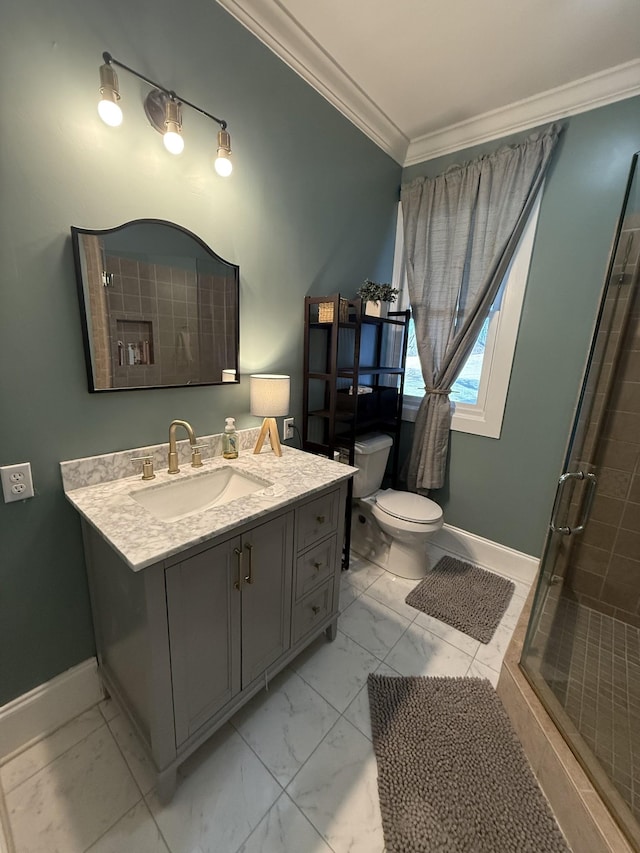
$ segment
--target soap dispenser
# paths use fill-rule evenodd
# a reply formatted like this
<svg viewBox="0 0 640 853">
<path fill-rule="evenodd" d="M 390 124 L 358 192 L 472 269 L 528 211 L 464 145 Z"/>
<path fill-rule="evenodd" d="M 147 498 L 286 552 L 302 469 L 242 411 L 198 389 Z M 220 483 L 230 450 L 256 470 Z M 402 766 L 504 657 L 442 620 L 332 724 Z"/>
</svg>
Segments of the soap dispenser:
<svg viewBox="0 0 640 853">
<path fill-rule="evenodd" d="M 223 458 L 228 459 L 234 459 L 238 457 L 238 435 L 235 428 L 235 419 L 231 417 L 225 419 L 225 431 L 222 436 Z"/>
</svg>

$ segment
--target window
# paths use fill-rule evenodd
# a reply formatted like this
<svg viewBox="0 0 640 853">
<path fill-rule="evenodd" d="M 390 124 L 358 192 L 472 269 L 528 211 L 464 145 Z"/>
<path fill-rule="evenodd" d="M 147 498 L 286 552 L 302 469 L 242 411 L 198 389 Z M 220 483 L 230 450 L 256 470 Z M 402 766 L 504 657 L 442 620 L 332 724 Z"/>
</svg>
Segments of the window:
<svg viewBox="0 0 640 853">
<path fill-rule="evenodd" d="M 485 321 L 473 349 L 452 388 L 450 399 L 455 405 L 451 429 L 494 438 L 500 437 L 521 312 L 529 269 L 542 190 L 539 195 L 489 315 Z M 410 322 L 409 343 L 405 377 L 403 419 L 413 421 L 424 393 L 424 384 L 416 348 L 413 321 Z M 401 305 L 410 307 L 404 269 L 401 211 L 398 217 L 398 227 L 394 260 L 394 286 L 401 290 Z"/>
</svg>

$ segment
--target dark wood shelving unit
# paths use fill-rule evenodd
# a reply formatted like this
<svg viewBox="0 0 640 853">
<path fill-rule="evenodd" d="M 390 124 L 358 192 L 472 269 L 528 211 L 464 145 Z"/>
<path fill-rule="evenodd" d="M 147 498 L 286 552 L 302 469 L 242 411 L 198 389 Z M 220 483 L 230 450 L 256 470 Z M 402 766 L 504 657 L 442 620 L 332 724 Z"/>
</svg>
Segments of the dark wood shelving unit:
<svg viewBox="0 0 640 853">
<path fill-rule="evenodd" d="M 303 377 L 304 384 L 302 441 L 304 450 L 332 457 L 337 450 L 344 461 L 354 464 L 355 444 L 356 440 L 369 432 L 383 432 L 392 436 L 392 485 L 397 486 L 398 475 L 404 370 L 407 350 L 409 311 L 391 312 L 385 319 L 364 314 L 364 306 L 360 298 L 348 300 L 338 294 L 305 298 L 304 354 Z M 350 483 L 345 532 L 343 567 L 348 568 L 349 556 L 352 483 Z"/>
</svg>

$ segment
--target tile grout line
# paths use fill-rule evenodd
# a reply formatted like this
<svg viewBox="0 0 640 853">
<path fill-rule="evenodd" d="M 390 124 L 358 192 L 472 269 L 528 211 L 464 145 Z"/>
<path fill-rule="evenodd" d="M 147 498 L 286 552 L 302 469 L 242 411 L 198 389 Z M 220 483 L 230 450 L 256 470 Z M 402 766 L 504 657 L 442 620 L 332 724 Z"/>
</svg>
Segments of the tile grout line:
<svg viewBox="0 0 640 853">
<path fill-rule="evenodd" d="M 140 799 L 117 820 L 107 831 L 109 831 L 142 801 L 167 849 L 171 853 L 175 853 L 170 846 L 149 805 L 147 798 L 131 769 L 123 750 L 110 728 L 109 723 L 105 717 L 105 724 L 111 735 L 119 751 L 127 769 L 137 788 L 140 793 Z M 88 848 L 83 853 L 90 853 L 91 849 L 106 833 L 105 832 Z M 118 709 L 118 714 L 114 715 L 111 720 L 115 719 L 123 713 Z M 152 761 L 153 772 L 157 777 L 157 769 Z M 149 794 L 157 789 L 155 783 L 148 793 Z M 100 712 L 104 718 L 103 710 L 100 708 Z M 138 739 L 138 734 L 134 732 L 136 739 Z"/>
<path fill-rule="evenodd" d="M 141 801 L 144 801 L 144 796 L 132 772 L 119 744 L 110 729 L 106 720 L 104 720 L 104 725 L 113 741 L 136 788 L 140 795 L 136 802 L 128 808 L 93 841 L 82 853 L 90 853 L 91 849 L 118 823 L 130 812 L 138 806 Z M 104 719 L 101 709 L 98 708 L 99 712 Z"/>
<path fill-rule="evenodd" d="M 272 777 L 280 789 L 280 791 L 274 801 L 259 818 L 254 826 L 250 830 L 247 836 L 239 844 L 235 851 L 229 851 L 229 853 L 237 853 L 248 840 L 258 827 L 263 820 L 280 799 L 285 792 L 285 788 L 266 765 L 260 757 L 233 723 L 229 719 L 231 726 L 268 774 Z M 171 851 L 171 853 L 178 853 L 178 851 Z"/>
<path fill-rule="evenodd" d="M 98 731 L 104 726 L 108 729 L 108 725 L 104 720 L 93 729 L 53 758 L 35 770 L 11 788 L 7 789 L 2 784 L 2 789 L 6 795 L 14 792 L 22 785 L 31 779 L 40 772 L 51 766 L 55 761 L 64 756 L 73 749 L 81 744 Z M 33 743 L 23 751 L 19 753 L 2 766 L 5 767 L 25 753 L 57 732 L 77 719 L 77 717 L 61 726 L 53 732 L 45 736 Z"/>
<path fill-rule="evenodd" d="M 342 719 L 357 731 L 363 737 L 368 740 L 364 734 L 349 720 L 343 714 L 347 711 L 341 713 L 334 709 L 338 712 L 339 716 L 296 772 L 283 789 L 284 795 L 285 793 L 298 810 L 312 827 L 317 834 L 321 837 L 333 853 L 336 853 L 335 849 L 331 846 L 328 840 L 321 831 L 308 817 L 289 792 L 290 787 L 296 778 L 312 758 L 337 725 Z"/>
</svg>

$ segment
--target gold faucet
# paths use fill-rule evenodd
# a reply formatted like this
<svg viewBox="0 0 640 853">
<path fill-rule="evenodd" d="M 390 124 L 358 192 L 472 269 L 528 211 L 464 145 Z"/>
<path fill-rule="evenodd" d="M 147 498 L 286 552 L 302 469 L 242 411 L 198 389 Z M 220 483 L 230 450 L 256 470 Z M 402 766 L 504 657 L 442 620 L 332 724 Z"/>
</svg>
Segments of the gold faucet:
<svg viewBox="0 0 640 853">
<path fill-rule="evenodd" d="M 176 446 L 176 428 L 180 426 L 184 427 L 187 432 L 192 449 L 196 444 L 196 437 L 192 427 L 189 423 L 183 420 L 175 420 L 170 423 L 169 436 L 168 471 L 169 474 L 179 473 L 177 449 Z"/>
</svg>

